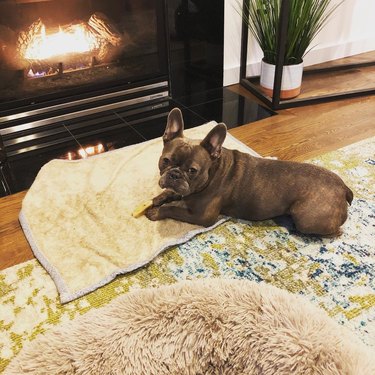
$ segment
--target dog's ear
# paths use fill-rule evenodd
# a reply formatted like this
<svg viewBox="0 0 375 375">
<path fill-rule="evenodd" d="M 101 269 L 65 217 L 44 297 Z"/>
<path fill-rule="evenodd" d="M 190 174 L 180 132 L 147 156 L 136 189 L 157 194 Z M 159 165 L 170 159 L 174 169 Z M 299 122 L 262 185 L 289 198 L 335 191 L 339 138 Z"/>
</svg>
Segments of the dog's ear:
<svg viewBox="0 0 375 375">
<path fill-rule="evenodd" d="M 213 128 L 201 142 L 201 146 L 205 148 L 208 152 L 212 158 L 217 158 L 221 157 L 222 145 L 226 137 L 227 132 L 227 128 L 225 124 L 224 123 L 220 123 Z"/>
<path fill-rule="evenodd" d="M 170 112 L 168 116 L 166 128 L 164 134 L 162 138 L 164 142 L 165 143 L 170 141 L 175 138 L 179 137 L 183 137 L 184 124 L 182 114 L 180 109 L 179 108 L 175 108 L 170 111 Z"/>
</svg>

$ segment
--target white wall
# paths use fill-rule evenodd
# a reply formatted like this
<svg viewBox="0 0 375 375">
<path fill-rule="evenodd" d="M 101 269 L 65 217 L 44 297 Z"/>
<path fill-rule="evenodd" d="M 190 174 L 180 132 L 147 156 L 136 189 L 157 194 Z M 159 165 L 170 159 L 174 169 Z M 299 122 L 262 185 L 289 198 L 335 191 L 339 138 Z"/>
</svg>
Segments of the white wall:
<svg viewBox="0 0 375 375">
<path fill-rule="evenodd" d="M 305 56 L 304 62 L 306 66 L 374 50 L 375 50 L 375 0 L 345 0 L 331 17 L 327 25 L 316 38 L 312 43 L 315 48 Z M 224 85 L 229 85 L 239 82 L 240 50 L 241 42 L 241 17 L 236 10 L 238 7 L 236 0 L 225 0 L 224 50 Z M 260 71 L 260 61 L 262 58 L 262 52 L 251 35 L 249 35 L 248 48 L 247 71 L 247 75 L 258 75 Z M 333 4 L 339 3 L 341 0 L 333 0 Z"/>
</svg>

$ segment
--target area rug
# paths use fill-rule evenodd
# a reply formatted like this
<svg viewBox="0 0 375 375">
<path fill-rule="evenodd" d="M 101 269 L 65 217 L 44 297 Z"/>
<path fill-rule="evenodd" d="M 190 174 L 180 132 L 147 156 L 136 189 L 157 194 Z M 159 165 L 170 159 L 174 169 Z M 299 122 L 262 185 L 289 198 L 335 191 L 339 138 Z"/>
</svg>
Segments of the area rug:
<svg viewBox="0 0 375 375">
<path fill-rule="evenodd" d="M 300 296 L 296 296 L 272 286 L 248 281 L 214 279 L 178 283 L 170 286 L 140 291 L 123 296 L 110 304 L 40 336 L 26 347 L 4 372 L 9 375 L 29 374 L 42 375 L 59 374 L 104 375 L 108 374 L 177 375 L 189 374 L 224 375 L 240 374 L 257 375 L 304 375 L 308 374 L 341 375 L 375 375 L 375 358 L 367 347 L 352 336 L 348 330 L 330 319 L 323 311 L 313 306 Z"/>
<path fill-rule="evenodd" d="M 349 217 L 341 237 L 332 239 L 324 239 L 298 235 L 288 223 L 281 227 L 273 221 L 253 223 L 231 220 L 224 223 L 210 231 L 198 235 L 184 244 L 166 250 L 145 266 L 119 277 L 98 290 L 62 305 L 54 283 L 41 265 L 35 259 L 0 272 L 0 373 L 25 344 L 53 328 L 105 305 L 122 295 L 138 290 L 176 283 L 180 281 L 210 278 L 245 279 L 270 284 L 295 294 L 303 295 L 316 306 L 324 310 L 331 318 L 351 331 L 353 337 L 357 337 L 370 348 L 375 349 L 375 145 L 375 138 L 371 138 L 317 158 L 311 161 L 337 172 L 354 191 L 355 198 L 349 210 Z"/>
<path fill-rule="evenodd" d="M 35 256 L 50 274 L 56 284 L 62 303 L 69 302 L 102 286 L 111 281 L 117 276 L 143 266 L 168 247 L 185 242 L 198 233 L 211 229 L 172 220 L 166 220 L 155 222 L 149 220 L 144 216 L 135 219 L 131 214 L 141 203 L 151 199 L 161 193 L 161 189 L 158 185 L 159 174 L 158 163 L 162 148 L 162 137 L 156 139 L 78 161 L 61 160 L 55 159 L 43 166 L 23 201 L 20 222 Z M 217 122 L 212 122 L 185 132 L 190 138 L 203 139 Z M 257 155 L 246 146 L 228 134 L 225 146 Z M 214 226 L 226 220 L 221 218 Z"/>
</svg>

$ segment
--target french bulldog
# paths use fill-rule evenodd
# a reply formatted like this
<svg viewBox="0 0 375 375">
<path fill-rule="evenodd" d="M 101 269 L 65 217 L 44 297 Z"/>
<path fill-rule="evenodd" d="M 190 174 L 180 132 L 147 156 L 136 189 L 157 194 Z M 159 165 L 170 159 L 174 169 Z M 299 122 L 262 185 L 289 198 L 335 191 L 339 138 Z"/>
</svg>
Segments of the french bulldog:
<svg viewBox="0 0 375 375">
<path fill-rule="evenodd" d="M 311 164 L 255 157 L 239 151 L 227 149 L 222 146 L 226 137 L 227 129 L 224 123 L 217 124 L 203 140 L 193 140 L 183 136 L 184 125 L 181 111 L 176 107 L 169 113 L 166 128 L 163 137 L 164 146 L 159 162 L 160 177 L 159 184 L 164 191 L 153 199 L 153 206 L 146 211 L 146 216 L 151 220 L 160 220 L 169 218 L 203 226 L 211 226 L 217 221 L 220 214 L 247 220 L 263 220 L 285 215 L 291 216 L 297 229 L 300 233 L 328 236 L 340 235 L 340 227 L 347 218 L 347 209 L 353 198 L 353 194 L 340 177 L 328 170 Z"/>
</svg>

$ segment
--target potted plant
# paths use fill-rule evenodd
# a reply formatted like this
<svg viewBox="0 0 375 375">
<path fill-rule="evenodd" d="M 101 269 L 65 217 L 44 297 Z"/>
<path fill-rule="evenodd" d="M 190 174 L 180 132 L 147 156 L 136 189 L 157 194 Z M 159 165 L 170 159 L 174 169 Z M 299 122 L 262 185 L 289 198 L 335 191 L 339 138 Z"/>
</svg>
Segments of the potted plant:
<svg viewBox="0 0 375 375">
<path fill-rule="evenodd" d="M 331 0 L 290 0 L 290 10 L 288 16 L 288 24 L 286 46 L 284 58 L 283 74 L 280 97 L 282 99 L 290 99 L 299 95 L 301 90 L 301 86 L 303 69 L 303 58 L 309 50 L 308 49 L 312 41 L 325 25 L 330 16 L 341 3 L 331 6 Z M 272 97 L 273 93 L 274 75 L 275 71 L 277 44 L 277 40 L 281 3 L 282 0 L 246 0 L 244 3 L 244 8 L 246 12 L 242 12 L 245 21 L 251 33 L 254 37 L 262 50 L 264 55 L 261 64 L 261 71 L 260 84 L 263 91 L 266 95 Z M 247 12 L 250 17 L 244 17 Z"/>
</svg>

